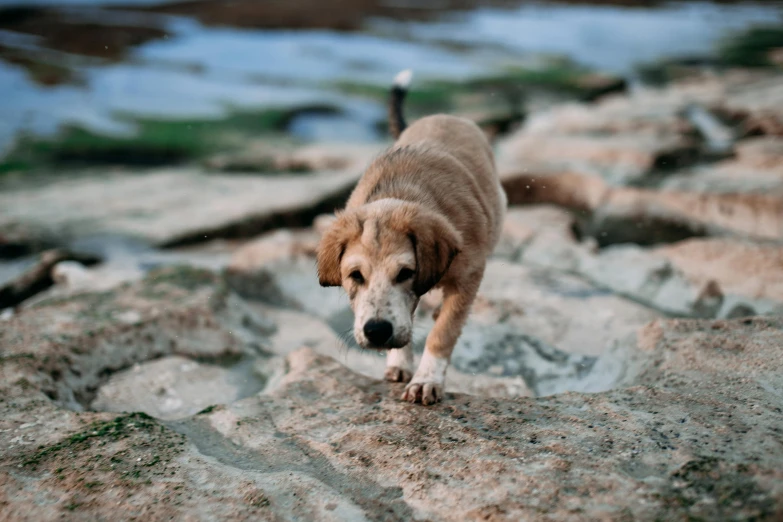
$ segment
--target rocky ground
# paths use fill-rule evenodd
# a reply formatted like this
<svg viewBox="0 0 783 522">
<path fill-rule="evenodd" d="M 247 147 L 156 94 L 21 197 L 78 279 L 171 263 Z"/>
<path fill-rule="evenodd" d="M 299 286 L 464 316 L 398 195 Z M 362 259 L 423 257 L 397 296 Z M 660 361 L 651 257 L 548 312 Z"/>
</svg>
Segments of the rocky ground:
<svg viewBox="0 0 783 522">
<path fill-rule="evenodd" d="M 535 114 L 497 145 L 498 163 L 511 204 L 503 235 L 453 359 L 444 403 L 427 408 L 398 401 L 403 385 L 383 382 L 383 356 L 358 350 L 350 337 L 351 313 L 340 291 L 319 288 L 314 272 L 314 250 L 323 227 L 379 146 L 316 146 L 287 150 L 258 147 L 196 167 L 138 172 L 105 169 L 47 183 L 6 186 L 0 193 L 0 219 L 2 263 L 0 296 L 16 296 L 24 275 L 46 273 L 33 295 L 1 313 L 0 340 L 0 518 L 10 520 L 164 520 L 778 520 L 783 518 L 783 167 L 783 76 L 744 72 L 696 79 L 659 90 L 646 89 Z M 439 296 L 425 298 L 418 313 L 416 348 L 420 354 Z M 40 255 L 50 247 L 68 248 L 74 256 Z M 250 173 L 254 165 L 275 166 L 275 175 Z M 77 261 L 86 255 L 103 261 L 88 268 Z"/>
</svg>

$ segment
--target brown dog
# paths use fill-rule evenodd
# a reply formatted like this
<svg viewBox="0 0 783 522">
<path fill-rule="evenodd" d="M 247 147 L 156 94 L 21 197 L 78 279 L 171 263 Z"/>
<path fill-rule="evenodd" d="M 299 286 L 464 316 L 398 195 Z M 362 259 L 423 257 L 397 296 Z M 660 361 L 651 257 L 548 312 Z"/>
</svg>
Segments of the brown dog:
<svg viewBox="0 0 783 522">
<path fill-rule="evenodd" d="M 507 202 L 496 172 L 491 146 L 481 129 L 471 121 L 447 115 L 436 115 L 422 118 L 406 129 L 401 107 L 412 73 L 404 70 L 395 80 L 390 103 L 390 130 L 397 141 L 393 147 L 373 161 L 354 190 L 346 206 L 323 236 L 318 252 L 318 271 L 321 286 L 343 286 L 349 296 L 355 316 L 354 335 L 361 347 L 388 350 L 386 378 L 392 381 L 409 381 L 414 360 L 411 348 L 413 316 L 420 297 L 436 286 L 443 289 L 443 302 L 434 326 L 427 339 L 425 351 L 418 368 L 402 396 L 403 400 L 432 404 L 441 399 L 447 366 L 481 282 L 487 261 L 499 238 Z"/>
</svg>

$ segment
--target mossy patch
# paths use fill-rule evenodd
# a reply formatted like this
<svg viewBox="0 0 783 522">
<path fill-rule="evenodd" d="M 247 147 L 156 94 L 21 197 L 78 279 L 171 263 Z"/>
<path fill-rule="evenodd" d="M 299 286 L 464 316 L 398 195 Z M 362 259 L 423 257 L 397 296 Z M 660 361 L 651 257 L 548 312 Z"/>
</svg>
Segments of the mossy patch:
<svg viewBox="0 0 783 522">
<path fill-rule="evenodd" d="M 450 82 L 441 81 L 418 84 L 414 84 L 407 94 L 405 102 L 406 107 L 414 111 L 432 111 L 445 110 L 449 108 L 454 95 L 464 90 L 464 85 L 458 82 Z M 389 85 L 383 85 L 359 83 L 346 81 L 337 83 L 334 87 L 345 94 L 382 101 L 389 97 Z"/>
<path fill-rule="evenodd" d="M 14 354 L 0 355 L 0 363 L 15 361 L 26 360 L 30 360 L 35 359 L 34 354 L 28 353 L 17 353 L 19 354 Z"/>
<path fill-rule="evenodd" d="M 211 413 L 217 408 L 218 408 L 218 405 L 211 405 L 207 407 L 196 413 L 198 414 L 195 415 L 205 415 Z"/>
<path fill-rule="evenodd" d="M 471 79 L 465 82 L 466 86 L 473 88 L 488 88 L 508 86 L 517 86 L 521 88 L 543 88 L 561 92 L 572 95 L 578 98 L 590 98 L 594 96 L 596 91 L 606 85 L 621 85 L 621 79 L 591 71 L 588 69 L 569 64 L 565 64 L 561 66 L 552 66 L 539 69 L 511 68 L 500 74 Z"/>
<path fill-rule="evenodd" d="M 718 52 L 718 57 L 722 63 L 733 66 L 750 67 L 763 67 L 775 64 L 772 58 L 774 51 L 783 52 L 783 26 L 761 26 L 752 28 L 728 38 L 719 45 Z"/>
<path fill-rule="evenodd" d="M 35 467 L 41 462 L 50 458 L 67 449 L 74 449 L 86 441 L 88 446 L 92 439 L 104 439 L 110 441 L 115 441 L 127 438 L 134 433 L 166 429 L 146 413 L 136 412 L 126 415 L 119 416 L 110 421 L 93 423 L 85 430 L 74 434 L 59 443 L 44 447 L 39 447 L 38 451 L 25 457 L 22 461 L 22 465 L 26 467 Z"/>
<path fill-rule="evenodd" d="M 635 71 L 641 81 L 648 85 L 663 86 L 672 82 L 694 78 L 699 78 L 703 73 L 704 67 L 717 65 L 715 58 L 701 57 L 687 58 L 669 59 L 639 64 L 635 67 Z"/>
<path fill-rule="evenodd" d="M 175 265 L 177 266 L 165 267 L 151 271 L 144 280 L 146 285 L 155 285 L 166 284 L 175 286 L 183 289 L 192 291 L 205 286 L 209 286 L 217 283 L 219 278 L 217 274 L 208 270 L 185 265 Z"/>
<path fill-rule="evenodd" d="M 56 296 L 43 299 L 30 306 L 30 308 L 37 308 L 54 307 L 72 303 L 82 303 L 91 308 L 101 306 L 115 298 L 115 291 L 109 290 L 101 292 L 87 292 L 70 296 Z"/>
<path fill-rule="evenodd" d="M 454 110 L 458 104 L 461 97 L 480 93 L 514 95 L 522 94 L 529 90 L 545 90 L 584 100 L 592 99 L 605 92 L 625 89 L 625 85 L 622 79 L 596 73 L 587 69 L 567 62 L 534 69 L 518 67 L 507 68 L 495 74 L 480 76 L 468 79 L 451 81 L 437 80 L 414 82 L 406 98 L 406 109 L 417 114 Z M 349 82 L 339 82 L 335 86 L 340 92 L 384 101 L 389 95 L 389 85 L 360 84 Z"/>
<path fill-rule="evenodd" d="M 177 476 L 179 468 L 177 456 L 181 454 L 187 441 L 184 435 L 174 432 L 145 414 L 137 412 L 118 416 L 111 420 L 93 422 L 80 431 L 52 445 L 38 447 L 37 451 L 22 456 L 19 462 L 20 472 L 38 476 L 43 488 L 68 493 L 61 496 L 60 508 L 66 511 L 88 512 L 101 504 L 108 491 L 120 491 L 129 496 L 139 489 L 146 488 L 163 480 L 172 480 Z M 175 501 L 180 495 L 163 494 L 160 501 Z"/>
<path fill-rule="evenodd" d="M 79 166 L 101 164 L 145 166 L 175 164 L 202 160 L 218 152 L 230 150 L 251 138 L 261 136 L 274 136 L 285 132 L 290 122 L 301 114 L 315 112 L 332 112 L 337 110 L 330 106 L 314 105 L 294 108 L 273 108 L 261 110 L 231 113 L 221 119 L 206 119 L 202 118 L 171 120 L 135 118 L 129 115 L 117 115 L 117 119 L 134 127 L 135 131 L 128 135 L 106 135 L 76 126 L 65 126 L 55 137 L 43 138 L 28 135 L 19 137 L 15 146 L 0 162 L 0 173 L 65 165 Z"/>
<path fill-rule="evenodd" d="M 774 513 L 774 501 L 760 489 L 748 466 L 729 463 L 713 457 L 699 457 L 687 462 L 671 475 L 671 481 L 659 498 L 665 502 L 667 511 L 687 511 L 689 520 L 714 520 L 730 518 L 756 520 L 765 519 Z M 670 520 L 677 517 L 667 516 L 661 520 Z"/>
</svg>

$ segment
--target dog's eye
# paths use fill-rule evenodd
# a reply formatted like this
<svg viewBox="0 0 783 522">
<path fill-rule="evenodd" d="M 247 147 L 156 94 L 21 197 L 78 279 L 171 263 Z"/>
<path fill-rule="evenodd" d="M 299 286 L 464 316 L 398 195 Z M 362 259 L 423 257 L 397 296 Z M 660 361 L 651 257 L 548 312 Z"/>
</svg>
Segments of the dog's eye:
<svg viewBox="0 0 783 522">
<path fill-rule="evenodd" d="M 402 283 L 412 278 L 414 274 L 413 270 L 408 268 L 405 268 L 401 269 L 396 278 L 396 282 L 398 283 Z"/>
<path fill-rule="evenodd" d="M 361 273 L 360 271 L 356 270 L 352 272 L 351 272 L 349 276 L 352 279 L 357 283 L 359 284 L 363 284 L 364 282 L 364 278 Z"/>
</svg>

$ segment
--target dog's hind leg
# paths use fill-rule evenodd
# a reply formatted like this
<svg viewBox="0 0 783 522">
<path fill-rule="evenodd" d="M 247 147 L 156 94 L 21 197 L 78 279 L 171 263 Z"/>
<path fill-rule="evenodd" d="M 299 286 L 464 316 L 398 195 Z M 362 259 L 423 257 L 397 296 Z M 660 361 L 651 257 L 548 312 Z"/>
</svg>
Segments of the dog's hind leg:
<svg viewBox="0 0 783 522">
<path fill-rule="evenodd" d="M 410 381 L 413 373 L 413 353 L 410 343 L 401 349 L 392 349 L 388 351 L 385 374 L 385 380 L 393 382 L 406 382 Z"/>
<path fill-rule="evenodd" d="M 464 326 L 483 277 L 484 266 L 466 279 L 462 286 L 443 287 L 444 295 L 441 310 L 433 328 L 427 338 L 425 350 L 418 368 L 411 381 L 407 386 L 401 398 L 411 402 L 420 402 L 425 405 L 433 404 L 443 398 L 443 389 L 446 371 L 450 361 L 451 354 Z"/>
</svg>

